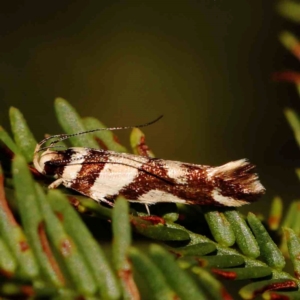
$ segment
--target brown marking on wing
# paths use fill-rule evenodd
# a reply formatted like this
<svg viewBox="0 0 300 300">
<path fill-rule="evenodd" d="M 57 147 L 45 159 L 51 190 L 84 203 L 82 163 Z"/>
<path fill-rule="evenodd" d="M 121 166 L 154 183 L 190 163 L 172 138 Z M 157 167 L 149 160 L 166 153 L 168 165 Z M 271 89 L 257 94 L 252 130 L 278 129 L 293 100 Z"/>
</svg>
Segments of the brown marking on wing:
<svg viewBox="0 0 300 300">
<path fill-rule="evenodd" d="M 217 188 L 223 196 L 228 197 L 239 200 L 243 200 L 248 202 L 252 202 L 257 200 L 260 196 L 264 194 L 265 190 L 258 181 L 258 177 L 252 170 L 256 167 L 248 162 L 245 163 L 231 170 L 228 170 L 224 173 L 217 173 L 211 180 L 212 184 Z M 259 189 L 257 186 L 258 183 L 261 187 Z"/>
<path fill-rule="evenodd" d="M 163 189 L 165 185 L 174 184 L 167 174 L 167 170 L 163 166 L 163 164 L 156 159 L 149 159 L 148 163 L 143 164 L 136 177 L 130 184 L 124 187 L 120 192 L 124 197 L 133 200 L 137 200 L 140 196 L 149 191 L 155 189 Z M 169 178 L 172 182 L 168 183 L 167 179 L 168 181 Z"/>
<path fill-rule="evenodd" d="M 74 181 L 70 187 L 73 189 L 78 191 L 86 195 L 89 195 L 90 189 L 93 185 L 95 181 L 98 177 L 105 165 L 107 161 L 108 157 L 107 153 L 104 150 L 103 152 L 90 149 L 84 157 L 85 160 L 80 171 L 77 175 L 77 177 Z"/>
<path fill-rule="evenodd" d="M 213 167 L 208 166 L 183 163 L 180 165 L 187 170 L 185 177 L 187 182 L 181 183 L 176 183 L 174 178 L 170 178 L 167 173 L 168 161 L 156 159 L 150 159 L 149 162 L 144 164 L 133 182 L 121 190 L 120 194 L 131 200 L 138 200 L 142 195 L 147 193 L 151 190 L 158 190 L 175 196 L 186 201 L 186 204 L 213 205 L 221 206 L 226 205 L 215 201 L 212 192 L 217 191 L 223 196 L 238 200 L 243 200 L 249 202 L 257 200 L 265 191 L 259 182 L 256 174 L 252 172 L 254 166 L 246 161 L 237 164 L 233 164 L 231 168 L 227 166 Z M 158 200 L 163 202 L 163 199 Z"/>
<path fill-rule="evenodd" d="M 44 170 L 45 174 L 50 175 L 50 176 L 57 175 L 60 177 L 61 177 L 64 171 L 66 165 L 67 166 L 71 161 L 72 155 L 77 152 L 71 148 L 68 149 L 63 151 L 58 151 L 56 152 L 57 156 L 57 159 L 53 160 L 48 160 L 50 161 L 45 162 L 44 166 Z"/>
<path fill-rule="evenodd" d="M 188 169 L 187 176 L 187 184 L 176 184 L 174 179 L 168 176 L 164 161 L 155 159 L 151 159 L 148 163 L 143 165 L 137 176 L 133 182 L 121 190 L 120 193 L 125 197 L 132 200 L 138 200 L 142 195 L 147 193 L 152 190 L 159 190 L 173 195 L 179 198 L 187 201 L 187 204 L 210 204 L 215 203 L 211 196 L 212 189 L 214 188 L 207 178 L 206 169 L 209 167 L 205 167 L 187 164 L 182 165 Z"/>
</svg>

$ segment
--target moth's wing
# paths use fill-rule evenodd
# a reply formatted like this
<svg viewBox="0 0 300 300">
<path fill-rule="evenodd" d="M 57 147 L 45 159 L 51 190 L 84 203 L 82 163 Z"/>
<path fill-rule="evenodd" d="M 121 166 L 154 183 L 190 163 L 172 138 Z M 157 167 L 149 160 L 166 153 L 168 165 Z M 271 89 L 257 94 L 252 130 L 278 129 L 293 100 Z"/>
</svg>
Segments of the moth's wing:
<svg viewBox="0 0 300 300">
<path fill-rule="evenodd" d="M 78 180 L 83 180 L 88 177 L 94 177 L 100 174 L 104 176 L 112 177 L 112 174 L 100 173 L 105 169 L 109 169 L 111 173 L 115 173 L 117 178 L 121 174 L 130 178 L 129 174 L 138 172 L 129 169 L 131 168 L 140 172 L 144 172 L 151 176 L 155 177 L 164 181 L 168 184 L 185 184 L 187 175 L 189 171 L 188 164 L 184 164 L 180 162 L 145 157 L 131 154 L 108 151 L 89 149 L 81 148 L 85 150 L 78 151 L 79 148 L 69 148 L 75 152 L 68 159 L 56 160 L 51 160 L 51 166 L 55 167 L 58 177 L 62 177 L 66 181 L 71 181 L 78 177 Z"/>
<path fill-rule="evenodd" d="M 80 172 L 78 179 L 70 188 L 74 188 L 77 181 L 77 190 L 82 188 L 82 182 L 86 182 L 87 187 L 86 192 L 90 197 L 97 200 L 108 199 L 113 199 L 118 195 L 129 189 L 134 190 L 137 194 L 134 198 L 137 198 L 141 191 L 143 185 L 150 184 L 152 177 L 166 185 L 165 178 L 161 178 L 156 166 L 156 170 L 145 167 L 150 164 L 153 164 L 153 159 L 127 154 L 110 153 L 104 164 L 102 159 L 100 164 L 90 161 L 84 163 Z M 147 174 L 147 180 L 138 180 L 141 178 L 141 174 Z M 131 186 L 136 183 L 136 187 L 128 188 Z M 130 197 L 126 197 L 129 199 L 134 199 Z"/>
<path fill-rule="evenodd" d="M 84 151 L 75 151 L 70 159 L 52 161 L 51 163 L 57 167 L 60 171 L 58 177 L 62 178 L 64 186 L 73 189 L 98 201 L 103 201 L 107 202 L 107 199 L 113 199 L 119 194 L 123 192 L 126 198 L 139 201 L 140 196 L 144 185 L 149 189 L 164 189 L 164 186 L 173 186 L 177 184 L 185 184 L 185 179 L 186 171 L 179 162 L 168 161 L 129 154 L 112 152 L 113 151 L 100 151 L 87 149 Z M 142 200 L 148 203 L 153 203 L 159 198 L 165 199 L 164 202 L 175 202 L 173 198 L 169 199 L 172 195 L 164 192 L 164 195 L 148 194 L 149 198 Z"/>
<path fill-rule="evenodd" d="M 117 164 L 125 165 L 129 167 L 137 169 L 139 173 L 144 173 L 155 178 L 160 180 L 168 184 L 174 185 L 181 181 L 182 184 L 185 181 L 184 178 L 189 170 L 180 162 L 166 160 L 154 158 L 150 158 L 145 156 L 141 156 L 130 154 L 118 153 L 114 152 L 110 152 L 111 157 L 109 163 L 119 165 Z"/>
</svg>

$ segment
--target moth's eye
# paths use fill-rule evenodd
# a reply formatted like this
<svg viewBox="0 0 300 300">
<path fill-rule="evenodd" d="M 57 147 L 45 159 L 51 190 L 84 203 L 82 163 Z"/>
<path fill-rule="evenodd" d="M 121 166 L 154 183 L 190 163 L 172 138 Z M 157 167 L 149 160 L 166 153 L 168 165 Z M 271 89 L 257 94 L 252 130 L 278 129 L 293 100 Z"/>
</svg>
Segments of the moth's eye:
<svg viewBox="0 0 300 300">
<path fill-rule="evenodd" d="M 63 161 L 59 160 L 49 160 L 44 163 L 44 173 L 51 176 L 58 174 L 59 174 L 63 171 L 64 167 Z"/>
<path fill-rule="evenodd" d="M 45 164 L 46 166 L 53 167 L 57 167 L 61 166 L 62 162 L 63 161 L 57 160 L 53 160 L 55 161 L 46 161 Z"/>
</svg>

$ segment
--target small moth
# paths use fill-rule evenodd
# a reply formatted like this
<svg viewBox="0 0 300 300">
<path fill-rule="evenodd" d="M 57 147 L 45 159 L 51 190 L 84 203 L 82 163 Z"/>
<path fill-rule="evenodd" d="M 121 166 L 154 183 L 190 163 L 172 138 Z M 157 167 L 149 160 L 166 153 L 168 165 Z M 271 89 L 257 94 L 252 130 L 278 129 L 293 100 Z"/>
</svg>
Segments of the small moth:
<svg viewBox="0 0 300 300">
<path fill-rule="evenodd" d="M 266 191 L 259 181 L 257 174 L 253 173 L 254 166 L 245 159 L 230 162 L 218 167 L 208 166 L 154 158 L 124 153 L 80 147 L 72 147 L 65 150 L 52 150 L 58 142 L 74 136 L 102 130 L 116 130 L 147 126 L 157 121 L 157 119 L 149 123 L 142 125 L 126 127 L 102 128 L 68 135 L 64 134 L 51 136 L 38 143 L 35 150 L 33 163 L 38 172 L 57 178 L 48 188 L 55 188 L 62 184 L 66 187 L 72 189 L 93 199 L 98 202 L 103 202 L 113 206 L 114 202 L 118 195 L 122 195 L 131 202 L 136 202 L 147 205 L 162 202 L 169 202 L 193 205 L 208 205 L 234 207 L 240 206 L 254 201 Z M 48 147 L 42 147 L 46 141 L 55 139 Z"/>
</svg>

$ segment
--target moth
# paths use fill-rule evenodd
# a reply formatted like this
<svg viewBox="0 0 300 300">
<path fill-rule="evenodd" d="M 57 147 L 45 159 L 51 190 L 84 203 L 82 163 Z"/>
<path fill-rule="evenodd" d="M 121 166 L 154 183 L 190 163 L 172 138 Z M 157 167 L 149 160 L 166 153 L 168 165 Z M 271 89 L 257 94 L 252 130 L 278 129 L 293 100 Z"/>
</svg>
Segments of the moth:
<svg viewBox="0 0 300 300">
<path fill-rule="evenodd" d="M 37 171 L 45 175 L 53 176 L 56 180 L 48 188 L 56 188 L 61 184 L 93 199 L 98 202 L 103 202 L 113 206 L 114 202 L 118 195 L 122 195 L 129 201 L 148 205 L 163 202 L 169 202 L 193 205 L 206 205 L 236 207 L 253 202 L 259 198 L 265 191 L 257 176 L 252 170 L 256 167 L 245 159 L 230 162 L 217 167 L 180 162 L 105 150 L 80 147 L 71 147 L 64 150 L 53 150 L 58 142 L 74 136 L 102 130 L 116 130 L 147 126 L 157 121 L 158 119 L 146 124 L 134 126 L 106 128 L 97 129 L 73 134 L 63 134 L 51 136 L 38 143 L 35 149 L 33 163 Z M 48 147 L 42 147 L 47 141 L 54 139 Z"/>
</svg>

